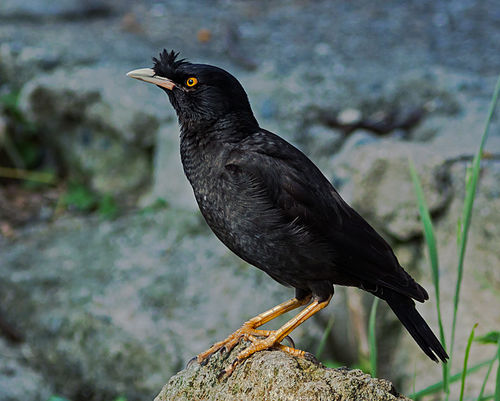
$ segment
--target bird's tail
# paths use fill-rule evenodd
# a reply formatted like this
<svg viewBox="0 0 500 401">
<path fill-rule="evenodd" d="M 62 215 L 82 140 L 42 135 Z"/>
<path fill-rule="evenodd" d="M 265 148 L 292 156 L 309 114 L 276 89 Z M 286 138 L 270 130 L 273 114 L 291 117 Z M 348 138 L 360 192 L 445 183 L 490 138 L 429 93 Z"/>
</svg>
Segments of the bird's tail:
<svg viewBox="0 0 500 401">
<path fill-rule="evenodd" d="M 434 361 L 439 363 L 438 358 L 445 363 L 449 357 L 441 344 L 425 321 L 416 309 L 414 301 L 410 298 L 394 291 L 385 288 L 383 292 L 382 298 L 386 300 L 390 307 L 426 355 Z"/>
</svg>

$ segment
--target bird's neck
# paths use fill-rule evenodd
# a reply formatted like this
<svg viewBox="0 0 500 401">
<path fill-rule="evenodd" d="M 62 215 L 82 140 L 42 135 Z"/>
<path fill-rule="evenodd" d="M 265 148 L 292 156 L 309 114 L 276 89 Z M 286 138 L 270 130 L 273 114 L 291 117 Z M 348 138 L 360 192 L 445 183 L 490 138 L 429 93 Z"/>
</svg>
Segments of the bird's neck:
<svg viewBox="0 0 500 401">
<path fill-rule="evenodd" d="M 224 159 L 223 155 L 240 141 L 259 130 L 259 126 L 252 113 L 246 116 L 240 115 L 225 115 L 225 117 L 214 121 L 200 120 L 192 121 L 179 119 L 181 127 L 180 146 L 181 159 L 185 174 L 193 186 L 197 186 L 209 179 L 214 169 L 217 170 L 217 166 Z"/>
<path fill-rule="evenodd" d="M 196 119 L 180 118 L 179 121 L 181 128 L 181 141 L 195 147 L 199 146 L 203 147 L 209 144 L 213 145 L 238 142 L 259 130 L 259 125 L 251 111 L 241 111 L 233 114 L 227 114 L 222 118 L 206 120 L 202 119 Z"/>
</svg>

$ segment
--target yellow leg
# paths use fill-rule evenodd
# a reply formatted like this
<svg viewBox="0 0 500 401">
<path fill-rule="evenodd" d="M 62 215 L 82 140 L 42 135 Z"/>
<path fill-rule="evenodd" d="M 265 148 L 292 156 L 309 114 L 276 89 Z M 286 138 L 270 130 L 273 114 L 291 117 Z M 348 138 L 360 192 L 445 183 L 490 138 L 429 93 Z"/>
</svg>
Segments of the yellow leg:
<svg viewBox="0 0 500 401">
<path fill-rule="evenodd" d="M 280 342 L 302 323 L 328 305 L 332 296 L 330 296 L 326 301 L 320 302 L 315 300 L 308 306 L 293 318 L 286 323 L 280 328 L 264 339 L 255 341 L 252 341 L 252 345 L 239 353 L 236 359 L 225 371 L 225 375 L 228 376 L 231 374 L 238 363 L 247 358 L 256 352 L 274 347 L 280 348 L 284 351 L 289 353 L 294 356 L 304 357 L 305 353 L 304 351 L 299 350 L 281 345 Z"/>
<path fill-rule="evenodd" d="M 257 336 L 266 337 L 272 335 L 275 331 L 263 330 L 255 330 L 259 327 L 281 315 L 308 303 L 311 299 L 311 295 L 302 299 L 293 298 L 274 307 L 260 314 L 244 323 L 242 327 L 229 336 L 224 340 L 215 344 L 207 350 L 197 355 L 197 361 L 201 363 L 223 347 L 229 352 L 234 346 L 240 342 L 242 338 L 250 339 L 252 343 L 257 342 L 253 336 Z"/>
</svg>

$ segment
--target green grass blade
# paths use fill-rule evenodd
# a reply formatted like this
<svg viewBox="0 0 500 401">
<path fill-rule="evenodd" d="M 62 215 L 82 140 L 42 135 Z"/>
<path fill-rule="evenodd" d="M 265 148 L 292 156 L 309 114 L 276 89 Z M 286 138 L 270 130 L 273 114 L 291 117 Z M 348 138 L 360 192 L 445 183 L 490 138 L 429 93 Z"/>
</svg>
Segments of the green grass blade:
<svg viewBox="0 0 500 401">
<path fill-rule="evenodd" d="M 33 181 L 46 184 L 51 184 L 55 183 L 57 177 L 54 173 L 50 172 L 45 172 L 31 171 L 15 168 L 4 167 L 0 166 L 0 177 L 5 178 Z"/>
<path fill-rule="evenodd" d="M 410 172 L 417 198 L 417 203 L 424 231 L 424 235 L 428 249 L 432 272 L 433 281 L 435 289 L 435 294 L 436 300 L 439 304 L 440 297 L 439 284 L 439 268 L 438 255 L 434 230 L 432 222 L 419 177 L 412 159 L 410 159 L 409 162 Z"/>
<path fill-rule="evenodd" d="M 496 358 L 498 362 L 497 370 L 496 381 L 495 395 L 494 400 L 496 401 L 500 401 L 500 340 L 498 343 L 497 354 L 497 358 Z"/>
<path fill-rule="evenodd" d="M 379 302 L 379 298 L 375 297 L 371 309 L 369 319 L 369 335 L 370 357 L 370 363 L 371 373 L 372 377 L 376 377 L 377 373 L 377 349 L 375 328 L 376 322 L 376 315 L 377 307 Z"/>
<path fill-rule="evenodd" d="M 324 350 L 325 345 L 333 327 L 334 321 L 334 315 L 332 315 L 329 320 L 327 324 L 327 326 L 325 330 L 318 346 L 315 354 L 317 359 L 319 360 Z"/>
<path fill-rule="evenodd" d="M 465 388 L 465 381 L 467 374 L 467 365 L 469 357 L 470 351 L 471 346 L 474 338 L 475 328 L 476 328 L 478 324 L 476 323 L 473 327 L 470 333 L 466 347 L 464 360 L 462 373 L 461 377 L 461 381 L 460 396 L 459 401 L 463 401 L 464 392 Z"/>
<path fill-rule="evenodd" d="M 429 255 L 436 300 L 436 306 L 439 328 L 440 340 L 446 351 L 446 345 L 444 329 L 442 321 L 440 301 L 439 274 L 439 263 L 437 247 L 432 221 L 417 171 L 412 160 L 410 158 L 409 163 L 410 172 L 414 187 L 417 199 L 417 203 L 424 231 L 424 236 L 427 246 Z M 449 392 L 449 364 L 442 364 L 443 387 L 443 391 L 448 394 Z"/>
<path fill-rule="evenodd" d="M 424 396 L 436 393 L 440 391 L 443 387 L 443 381 L 438 382 L 433 384 L 408 396 L 409 398 L 414 399 L 418 399 Z M 468 375 L 473 373 L 483 368 L 484 367 L 489 365 L 492 361 L 490 358 L 477 364 L 467 369 L 466 374 Z M 449 377 L 449 384 L 453 383 L 461 379 L 462 375 L 462 371 L 456 374 Z M 495 356 L 494 361 L 497 357 Z"/>
<path fill-rule="evenodd" d="M 488 369 L 483 381 L 480 392 L 478 396 L 477 401 L 482 401 L 484 398 L 484 393 L 486 386 L 488 380 L 492 370 L 496 358 L 493 358 L 490 363 L 488 367 Z"/>
<path fill-rule="evenodd" d="M 500 76 L 497 81 L 493 95 L 491 100 L 484 130 L 479 148 L 473 160 L 471 173 L 467 180 L 466 191 L 464 206 L 459 234 L 459 245 L 458 268 L 457 279 L 454 300 L 454 305 L 450 345 L 450 364 L 453 352 L 455 337 L 457 313 L 460 296 L 460 292 L 463 275 L 463 268 L 469 228 L 472 214 L 472 210 L 476 191 L 480 168 L 480 163 L 484 148 L 488 135 L 491 122 L 497 103 L 500 90 Z"/>
</svg>

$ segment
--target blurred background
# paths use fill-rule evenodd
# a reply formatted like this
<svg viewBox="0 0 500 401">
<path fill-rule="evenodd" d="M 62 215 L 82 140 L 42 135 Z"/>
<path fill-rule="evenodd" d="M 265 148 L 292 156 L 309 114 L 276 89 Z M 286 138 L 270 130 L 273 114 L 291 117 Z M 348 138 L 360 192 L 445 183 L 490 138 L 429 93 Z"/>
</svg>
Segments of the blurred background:
<svg viewBox="0 0 500 401">
<path fill-rule="evenodd" d="M 431 300 L 418 308 L 437 334 L 436 305 L 427 253 L 408 166 L 409 157 L 415 161 L 436 229 L 440 259 L 441 299 L 446 333 L 449 338 L 457 269 L 456 229 L 463 205 L 466 169 L 478 148 L 496 78 L 500 71 L 500 3 L 494 0 L 406 1 L 253 1 L 1 0 L 0 15 L 0 400 L 41 400 L 99 401 L 152 399 L 167 380 L 197 354 L 239 327 L 244 320 L 293 296 L 293 292 L 232 255 L 211 233 L 200 216 L 179 161 L 177 119 L 163 91 L 124 76 L 131 69 L 153 66 L 150 58 L 164 49 L 174 49 L 192 61 L 213 64 L 228 70 L 243 83 L 261 126 L 285 137 L 311 157 L 342 194 L 393 246 L 402 264 L 429 290 Z M 494 119 L 483 162 L 466 257 L 452 373 L 459 370 L 471 327 L 478 322 L 478 336 L 500 328 L 500 266 L 500 141 L 499 126 Z M 314 352 L 329 366 L 365 367 L 368 356 L 367 320 L 373 298 L 357 290 L 338 288 L 330 306 L 292 333 L 297 347 Z M 408 393 L 439 381 L 441 368 L 427 359 L 386 306 L 380 303 L 377 316 L 378 376 L 392 380 L 400 391 Z M 494 355 L 495 347 L 472 343 L 470 365 Z M 477 395 L 485 376 L 484 370 L 467 378 L 466 395 Z M 492 393 L 493 374 L 485 393 Z"/>
</svg>

